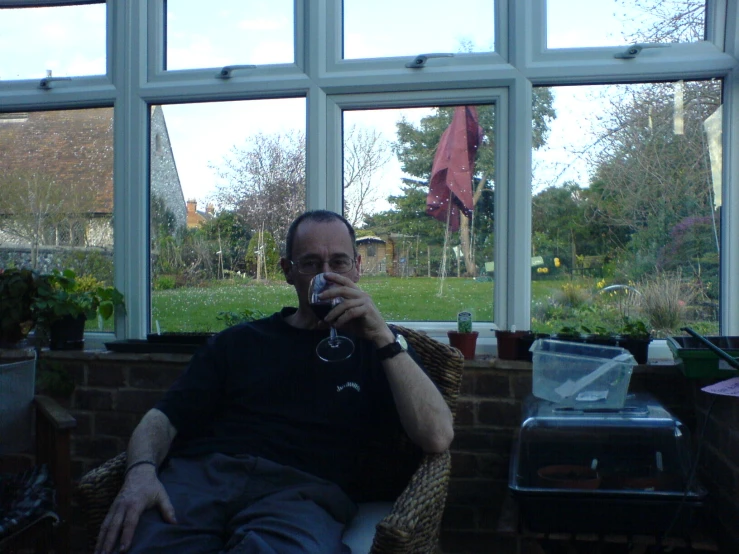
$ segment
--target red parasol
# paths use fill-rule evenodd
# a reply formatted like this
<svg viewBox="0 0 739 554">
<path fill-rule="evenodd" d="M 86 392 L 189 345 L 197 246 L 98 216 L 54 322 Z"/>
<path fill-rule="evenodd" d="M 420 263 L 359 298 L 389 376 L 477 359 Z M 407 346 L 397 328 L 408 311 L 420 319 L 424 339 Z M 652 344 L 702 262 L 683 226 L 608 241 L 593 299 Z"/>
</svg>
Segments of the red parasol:
<svg viewBox="0 0 739 554">
<path fill-rule="evenodd" d="M 483 132 L 479 124 L 475 106 L 456 106 L 451 124 L 442 135 L 433 162 L 427 202 L 427 213 L 440 221 L 449 221 L 450 230 L 455 231 L 459 228 L 459 219 L 458 212 L 460 208 L 467 217 L 471 216 L 473 208 L 473 199 L 472 180 L 477 150 L 482 140 Z"/>
</svg>

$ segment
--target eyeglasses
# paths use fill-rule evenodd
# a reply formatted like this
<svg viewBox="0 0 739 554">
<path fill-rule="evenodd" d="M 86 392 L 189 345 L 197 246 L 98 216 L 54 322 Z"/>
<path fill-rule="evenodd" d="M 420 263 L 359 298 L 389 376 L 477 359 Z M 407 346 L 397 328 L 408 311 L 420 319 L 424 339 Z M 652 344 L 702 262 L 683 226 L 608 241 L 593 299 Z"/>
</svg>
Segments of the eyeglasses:
<svg viewBox="0 0 739 554">
<path fill-rule="evenodd" d="M 325 263 L 327 263 L 331 271 L 337 273 L 346 273 L 352 270 L 355 265 L 355 259 L 348 256 L 337 256 L 326 261 L 318 259 L 308 259 L 296 261 L 289 261 L 293 266 L 297 268 L 298 272 L 305 275 L 314 275 L 322 272 Z"/>
</svg>

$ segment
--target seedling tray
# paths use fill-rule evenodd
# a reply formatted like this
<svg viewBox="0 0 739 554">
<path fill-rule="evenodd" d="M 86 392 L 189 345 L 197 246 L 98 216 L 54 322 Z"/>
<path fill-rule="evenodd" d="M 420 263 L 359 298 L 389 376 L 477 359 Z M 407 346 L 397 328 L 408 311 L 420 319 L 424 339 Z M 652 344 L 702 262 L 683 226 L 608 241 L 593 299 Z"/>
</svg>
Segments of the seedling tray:
<svg viewBox="0 0 739 554">
<path fill-rule="evenodd" d="M 683 336 L 667 337 L 667 343 L 674 356 L 680 361 L 679 367 L 686 377 L 695 378 L 725 378 L 736 376 L 739 372 L 730 366 L 728 362 L 722 359 L 698 339 L 694 337 Z M 705 338 L 713 344 L 723 350 L 732 357 L 739 357 L 739 336 L 710 336 Z"/>
</svg>

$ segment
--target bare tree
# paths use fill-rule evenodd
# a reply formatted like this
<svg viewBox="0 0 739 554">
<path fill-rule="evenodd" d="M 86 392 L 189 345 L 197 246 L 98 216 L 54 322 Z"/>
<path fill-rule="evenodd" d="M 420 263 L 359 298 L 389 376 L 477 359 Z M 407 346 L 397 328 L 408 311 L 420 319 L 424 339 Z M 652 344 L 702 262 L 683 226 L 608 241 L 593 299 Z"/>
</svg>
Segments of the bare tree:
<svg viewBox="0 0 739 554">
<path fill-rule="evenodd" d="M 305 209 L 305 135 L 301 131 L 292 133 L 268 135 L 261 133 L 251 136 L 243 147 L 233 147 L 229 156 L 225 157 L 221 166 L 211 166 L 222 181 L 216 188 L 215 199 L 221 208 L 238 214 L 251 230 L 263 229 L 271 234 L 279 244 L 284 243 L 289 223 Z"/>
<path fill-rule="evenodd" d="M 348 221 L 354 226 L 362 223 L 372 203 L 378 200 L 380 196 L 375 180 L 378 172 L 389 162 L 391 155 L 389 143 L 383 139 L 381 133 L 371 128 L 360 128 L 354 125 L 349 129 L 344 142 L 344 214 Z"/>
<path fill-rule="evenodd" d="M 623 37 L 629 42 L 660 43 L 691 42 L 704 40 L 704 34 L 706 14 L 706 0 L 661 0 L 657 2 L 641 0 L 619 0 L 625 10 L 624 19 L 632 21 L 637 30 Z M 648 25 L 644 28 L 642 21 L 646 21 Z"/>
<path fill-rule="evenodd" d="M 56 238 L 52 237 L 60 227 L 66 227 L 70 233 L 74 225 L 78 224 L 92 212 L 96 196 L 85 183 L 79 181 L 69 187 L 60 187 L 52 176 L 31 172 L 9 172 L 0 175 L 0 188 L 3 192 L 3 208 L 0 212 L 0 230 L 21 244 L 29 244 L 31 251 L 32 267 L 37 267 L 39 246 L 47 244 L 56 244 Z"/>
</svg>

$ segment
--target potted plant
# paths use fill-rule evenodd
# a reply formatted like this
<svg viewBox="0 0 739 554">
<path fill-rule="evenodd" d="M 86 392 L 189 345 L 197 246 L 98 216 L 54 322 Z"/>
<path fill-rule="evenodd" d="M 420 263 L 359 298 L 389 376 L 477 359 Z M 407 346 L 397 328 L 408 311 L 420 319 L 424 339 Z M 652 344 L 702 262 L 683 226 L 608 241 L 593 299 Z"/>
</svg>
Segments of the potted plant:
<svg viewBox="0 0 739 554">
<path fill-rule="evenodd" d="M 584 342 L 585 338 L 578 328 L 571 326 L 563 326 L 554 334 L 553 334 L 551 338 L 557 340 L 577 342 Z"/>
<path fill-rule="evenodd" d="M 599 345 L 608 346 L 617 346 L 618 342 L 615 334 L 604 327 L 600 326 L 595 326 L 592 330 L 586 326 L 582 326 L 582 329 L 587 337 L 586 342 Z"/>
<path fill-rule="evenodd" d="M 29 269 L 22 269 L 10 268 L 8 269 L 0 269 L 0 348 L 17 348 L 33 328 L 36 322 L 32 308 L 39 281 L 39 274 Z"/>
<path fill-rule="evenodd" d="M 618 344 L 630 352 L 638 364 L 646 364 L 648 360 L 648 351 L 652 338 L 651 334 L 644 321 L 638 319 L 633 320 L 626 315 L 623 320 L 623 324 L 618 333 Z"/>
<path fill-rule="evenodd" d="M 517 350 L 516 359 L 519 360 L 531 362 L 533 357 L 532 353 L 530 349 L 535 341 L 539 339 L 545 339 L 550 338 L 550 334 L 546 333 L 531 331 L 525 331 L 524 334 L 519 337 L 517 343 Z"/>
<path fill-rule="evenodd" d="M 118 305 L 125 309 L 123 294 L 113 287 L 107 286 L 93 278 L 85 277 L 78 278 L 70 268 L 62 272 L 55 270 L 50 274 L 42 275 L 33 306 L 33 310 L 40 325 L 49 333 L 49 347 L 54 350 L 65 350 L 82 349 L 84 344 L 84 329 L 86 321 L 100 316 L 104 320 L 110 319 Z"/>
<path fill-rule="evenodd" d="M 447 331 L 450 345 L 461 351 L 465 359 L 474 359 L 475 356 L 476 342 L 478 335 L 478 331 L 472 331 L 472 321 L 470 312 L 460 312 L 457 319 L 458 323 L 458 327 L 457 331 Z"/>
</svg>

